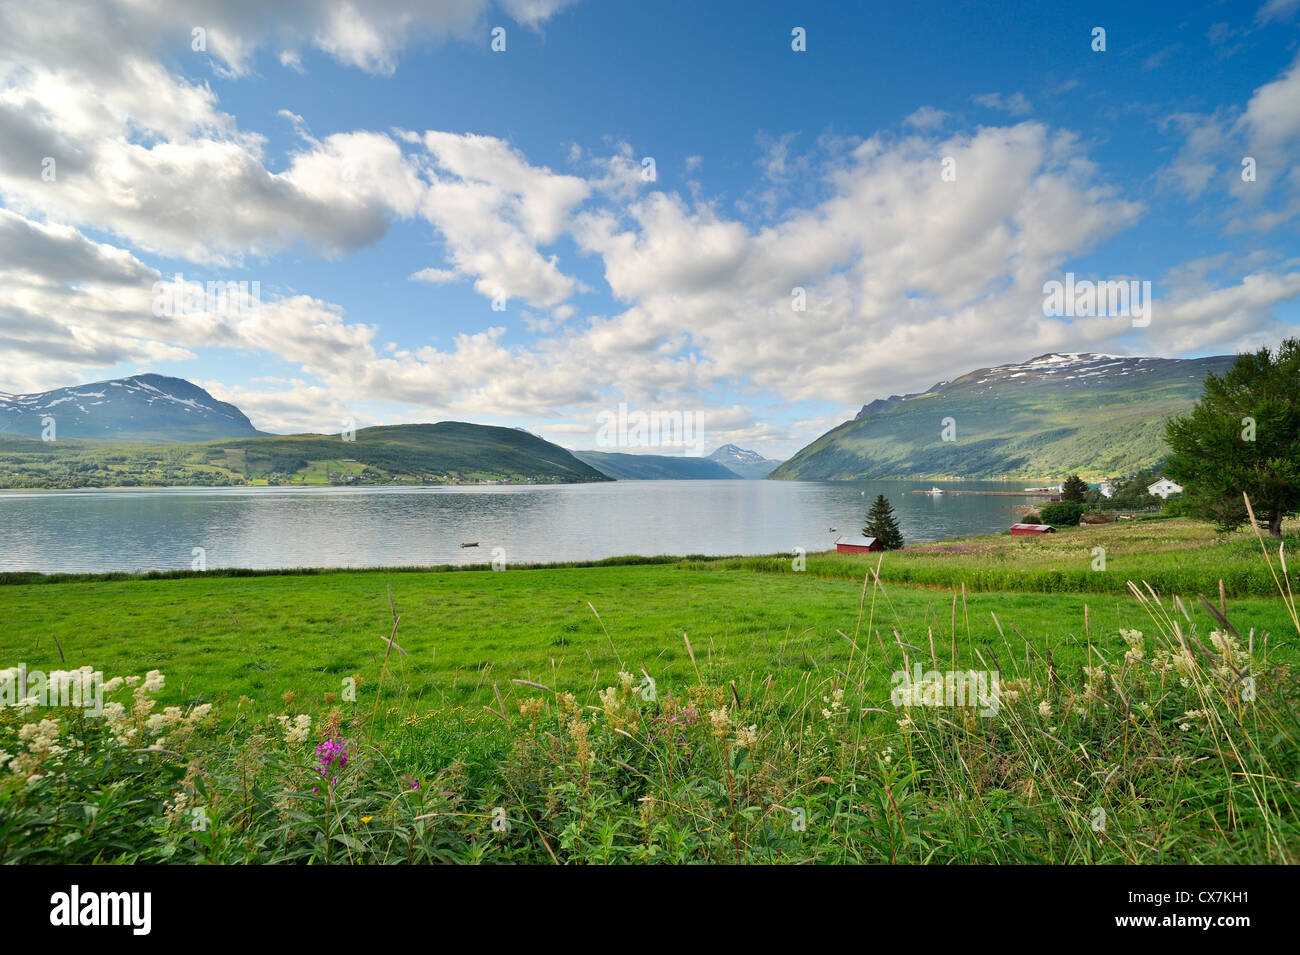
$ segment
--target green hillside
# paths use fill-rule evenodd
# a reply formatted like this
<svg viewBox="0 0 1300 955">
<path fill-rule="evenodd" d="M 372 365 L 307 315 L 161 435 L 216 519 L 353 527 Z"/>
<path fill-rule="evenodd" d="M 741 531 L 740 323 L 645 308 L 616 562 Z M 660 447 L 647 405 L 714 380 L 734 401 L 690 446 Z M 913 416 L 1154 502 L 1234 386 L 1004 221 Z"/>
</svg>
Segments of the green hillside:
<svg viewBox="0 0 1300 955">
<path fill-rule="evenodd" d="M 1020 364 L 976 371 L 926 394 L 911 397 L 876 414 L 866 413 L 829 431 L 777 468 L 769 477 L 788 480 L 843 480 L 898 477 L 1043 478 L 1075 473 L 1094 479 L 1157 467 L 1167 452 L 1164 440 L 1164 421 L 1188 410 L 1199 397 L 1206 373 L 1225 371 L 1235 359 L 1231 356 L 1181 360 L 1085 355 L 1048 355 Z M 956 440 L 944 440 L 945 419 L 950 419 Z"/>
<path fill-rule="evenodd" d="M 706 458 L 579 450 L 572 452 L 575 457 L 614 479 L 625 480 L 736 479 L 741 476 L 718 463 Z"/>
<path fill-rule="evenodd" d="M 556 445 L 518 429 L 453 422 L 373 427 L 356 431 L 354 441 L 343 441 L 339 435 L 310 434 L 231 439 L 193 444 L 151 445 L 64 440 L 45 442 L 24 438 L 0 438 L 0 487 L 218 486 L 253 484 L 304 485 L 407 483 L 411 484 L 506 483 L 560 483 L 602 481 L 609 478 Z"/>
</svg>

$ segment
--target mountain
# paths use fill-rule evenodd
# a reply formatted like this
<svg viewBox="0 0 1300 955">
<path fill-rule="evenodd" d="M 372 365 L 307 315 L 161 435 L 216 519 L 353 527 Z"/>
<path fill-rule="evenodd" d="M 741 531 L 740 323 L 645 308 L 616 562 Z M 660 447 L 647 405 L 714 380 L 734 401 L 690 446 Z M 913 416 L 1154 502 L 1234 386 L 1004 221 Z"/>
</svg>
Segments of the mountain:
<svg viewBox="0 0 1300 955">
<path fill-rule="evenodd" d="M 904 395 L 891 395 L 886 398 L 875 399 L 863 406 L 855 417 L 855 420 L 861 420 L 872 415 L 885 411 L 907 400 L 923 396 L 937 391 L 950 383 L 946 381 L 940 381 L 924 392 L 912 393 Z"/>
<path fill-rule="evenodd" d="M 747 479 L 760 479 L 765 477 L 782 462 L 765 458 L 751 450 L 742 449 L 733 444 L 724 444 L 708 456 L 708 460 L 715 461 L 741 477 Z"/>
<path fill-rule="evenodd" d="M 0 434 L 40 438 L 45 427 L 43 419 L 53 417 L 56 439 L 73 438 L 119 441 L 181 442 L 261 435 L 239 408 L 217 400 L 200 387 L 186 380 L 153 374 L 141 375 L 58 389 L 37 394 L 13 395 L 0 393 Z"/>
<path fill-rule="evenodd" d="M 578 450 L 571 452 L 575 457 L 608 476 L 620 480 L 628 480 L 737 479 L 740 475 L 708 458 Z"/>
<path fill-rule="evenodd" d="M 568 451 L 529 433 L 511 428 L 450 422 L 374 427 L 357 430 L 351 442 L 338 435 L 271 435 L 196 443 L 151 444 L 94 442 L 63 438 L 62 430 L 54 442 L 0 434 L 0 487 L 73 487 L 272 484 L 293 485 L 536 483 L 577 483 L 609 480 L 605 475 L 573 457 Z"/>
<path fill-rule="evenodd" d="M 928 392 L 904 397 L 881 410 L 841 424 L 798 452 L 770 475 L 772 479 L 841 480 L 893 477 L 941 478 L 1062 477 L 1074 472 L 1093 479 L 1156 467 L 1167 453 L 1164 437 L 1165 419 L 1186 412 L 1200 396 L 1207 373 L 1223 373 L 1234 363 L 1234 355 L 1191 359 L 1136 358 L 1084 353 L 1046 354 L 1022 363 L 979 369 Z M 950 418 L 954 440 L 942 440 Z"/>
</svg>

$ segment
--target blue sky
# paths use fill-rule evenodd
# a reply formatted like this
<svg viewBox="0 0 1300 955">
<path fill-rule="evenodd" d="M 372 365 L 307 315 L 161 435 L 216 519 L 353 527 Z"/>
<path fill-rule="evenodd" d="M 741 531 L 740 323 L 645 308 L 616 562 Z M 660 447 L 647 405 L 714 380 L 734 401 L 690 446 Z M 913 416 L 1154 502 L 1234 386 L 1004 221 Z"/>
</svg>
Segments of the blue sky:
<svg viewBox="0 0 1300 955">
<path fill-rule="evenodd" d="M 1194 357 L 1271 344 L 1294 332 L 1300 317 L 1298 0 L 1243 3 L 925 5 L 613 3 L 534 0 L 330 4 L 301 0 L 270 10 L 185 2 L 65 5 L 58 19 L 31 7 L 0 10 L 0 346 L 4 392 L 22 392 L 150 370 L 187 378 L 240 405 L 264 429 L 334 431 L 349 416 L 361 424 L 453 419 L 524 426 L 569 447 L 594 447 L 600 413 L 618 407 L 699 414 L 710 447 L 729 441 L 783 458 L 876 397 L 1053 350 Z M 1142 328 L 1117 315 L 1067 319 L 1043 314 L 1041 286 L 1072 272 L 1081 279 L 1151 281 L 1152 323 Z M 180 272 L 189 280 L 260 282 L 257 313 L 154 315 L 152 287 Z M 807 311 L 791 308 L 793 287 L 805 289 Z M 806 50 L 791 49 L 793 28 L 806 30 Z M 490 49 L 495 27 L 505 28 L 505 51 Z M 1242 181 L 1242 158 L 1254 159 L 1256 178 Z"/>
</svg>

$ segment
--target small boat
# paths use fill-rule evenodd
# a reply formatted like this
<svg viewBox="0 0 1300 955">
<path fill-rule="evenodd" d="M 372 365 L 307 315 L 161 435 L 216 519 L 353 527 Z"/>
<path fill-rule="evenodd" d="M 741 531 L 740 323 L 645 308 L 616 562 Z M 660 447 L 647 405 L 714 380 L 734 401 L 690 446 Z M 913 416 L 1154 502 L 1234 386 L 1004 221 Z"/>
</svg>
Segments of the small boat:
<svg viewBox="0 0 1300 955">
<path fill-rule="evenodd" d="M 937 487 L 933 487 L 928 491 L 922 492 L 924 493 L 933 496 L 941 495 L 945 493 L 943 490 Z"/>
<path fill-rule="evenodd" d="M 460 546 L 463 548 L 478 547 L 480 542 L 470 542 L 466 543 L 462 542 Z"/>
</svg>

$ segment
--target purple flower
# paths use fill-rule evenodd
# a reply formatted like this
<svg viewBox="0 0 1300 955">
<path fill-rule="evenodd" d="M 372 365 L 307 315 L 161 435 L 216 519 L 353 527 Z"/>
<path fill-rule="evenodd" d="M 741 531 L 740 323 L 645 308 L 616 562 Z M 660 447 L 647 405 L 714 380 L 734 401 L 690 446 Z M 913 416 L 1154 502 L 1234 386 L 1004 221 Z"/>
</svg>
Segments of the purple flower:
<svg viewBox="0 0 1300 955">
<path fill-rule="evenodd" d="M 336 767 L 341 768 L 346 766 L 348 758 L 346 748 L 342 742 L 336 739 L 328 739 L 318 745 L 316 752 L 320 762 L 319 770 L 322 777 L 329 777 L 330 770 Z M 337 781 L 336 777 L 330 780 L 332 784 Z"/>
</svg>

